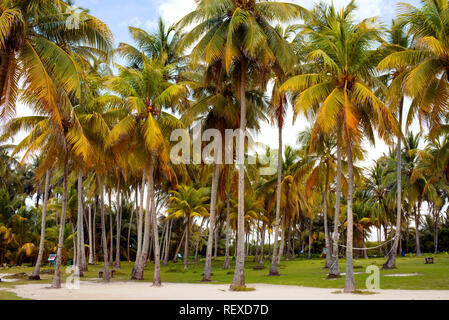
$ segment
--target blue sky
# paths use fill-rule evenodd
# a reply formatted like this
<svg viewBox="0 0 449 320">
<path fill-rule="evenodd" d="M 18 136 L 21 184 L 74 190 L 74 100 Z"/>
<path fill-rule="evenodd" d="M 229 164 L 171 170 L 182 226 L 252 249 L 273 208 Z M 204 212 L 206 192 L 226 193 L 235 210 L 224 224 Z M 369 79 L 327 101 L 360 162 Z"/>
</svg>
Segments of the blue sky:
<svg viewBox="0 0 449 320">
<path fill-rule="evenodd" d="M 114 34 L 116 43 L 123 42 L 129 42 L 128 27 L 130 25 L 152 31 L 155 27 L 159 16 L 162 16 L 167 22 L 173 23 L 177 21 L 190 11 L 194 9 L 194 0 L 98 0 L 75 0 L 75 6 L 84 7 L 90 9 L 91 13 L 101 19 L 109 25 Z M 384 23 L 389 23 L 396 13 L 397 3 L 402 2 L 407 2 L 415 5 L 419 5 L 419 0 L 404 0 L 400 1 L 394 0 L 356 0 L 358 7 L 358 17 L 363 18 L 369 17 L 375 15 L 379 16 Z M 314 2 L 309 0 L 292 0 L 298 4 L 310 8 Z M 346 0 L 333 0 L 335 5 L 340 6 L 350 2 Z M 330 2 L 330 0 L 324 0 Z"/>
<path fill-rule="evenodd" d="M 156 28 L 159 15 L 169 24 L 177 22 L 186 14 L 195 9 L 195 0 L 189 0 L 75 0 L 75 6 L 83 7 L 89 9 L 92 14 L 108 24 L 114 35 L 116 45 L 121 42 L 132 43 L 128 33 L 128 26 L 139 27 L 151 32 Z M 419 5 L 419 0 L 356 0 L 358 7 L 356 13 L 358 20 L 378 15 L 383 23 L 389 24 L 396 15 L 398 2 L 407 2 L 414 5 Z M 297 134 L 308 125 L 304 119 L 298 118 L 295 124 L 292 124 L 292 113 L 290 110 L 284 132 L 284 141 L 286 145 L 295 145 Z M 257 141 L 261 141 L 273 148 L 277 148 L 277 130 L 268 124 L 262 126 L 261 134 L 256 137 Z M 367 146 L 369 157 L 363 164 L 367 166 L 372 164 L 373 159 L 380 157 L 383 153 L 388 151 L 388 147 L 379 139 L 376 146 Z M 283 0 L 293 2 L 311 8 L 316 1 L 304 0 Z M 30 110 L 19 103 L 16 114 L 22 116 L 30 114 Z M 347 4 L 350 0 L 333 0 L 333 4 L 340 7 Z M 21 132 L 14 140 L 19 141 L 24 137 L 25 133 Z M 420 130 L 416 123 L 413 127 L 414 131 Z M 327 2 L 332 0 L 321 0 Z"/>
</svg>

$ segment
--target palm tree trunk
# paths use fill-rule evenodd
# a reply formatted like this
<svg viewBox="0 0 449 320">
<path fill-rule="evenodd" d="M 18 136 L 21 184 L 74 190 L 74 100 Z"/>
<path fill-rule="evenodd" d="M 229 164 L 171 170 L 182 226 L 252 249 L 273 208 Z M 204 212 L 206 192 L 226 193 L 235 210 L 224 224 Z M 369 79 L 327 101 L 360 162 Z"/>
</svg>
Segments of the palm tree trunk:
<svg viewBox="0 0 449 320">
<path fill-rule="evenodd" d="M 218 238 L 219 232 L 219 228 L 216 224 L 215 228 L 214 237 L 214 255 L 213 260 L 215 261 L 217 259 L 218 249 Z"/>
<path fill-rule="evenodd" d="M 276 203 L 276 213 L 275 220 L 274 237 L 273 252 L 271 264 L 269 272 L 269 276 L 279 276 L 279 272 L 278 267 L 279 259 L 277 255 L 278 253 L 278 242 L 279 230 L 280 218 L 281 194 L 282 172 L 282 151 L 283 147 L 282 142 L 282 126 L 278 125 L 278 155 L 277 174 L 278 172 L 277 180 Z"/>
<path fill-rule="evenodd" d="M 149 255 L 150 240 L 151 226 L 151 201 L 152 197 L 151 192 L 153 190 L 153 186 L 151 184 L 153 177 L 153 173 L 154 169 L 152 161 L 150 162 L 148 174 L 148 180 L 146 208 L 144 219 L 144 232 L 142 242 L 142 247 L 140 256 L 138 260 L 136 258 L 135 268 L 132 274 L 132 280 L 143 280 L 143 275 L 145 266 L 147 262 L 147 259 Z"/>
<path fill-rule="evenodd" d="M 326 171 L 325 184 L 323 194 L 323 206 L 324 228 L 325 237 L 326 255 L 326 259 L 325 268 L 329 268 L 331 264 L 331 246 L 329 237 L 328 218 L 328 195 L 329 173 L 329 166 L 327 162 L 326 165 Z"/>
<path fill-rule="evenodd" d="M 400 135 L 398 136 L 397 147 L 397 209 L 396 226 L 395 237 L 392 248 L 390 251 L 387 262 L 383 265 L 383 269 L 392 269 L 396 267 L 396 256 L 401 235 L 401 220 L 402 198 L 402 188 L 401 184 L 402 180 L 402 163 L 401 165 L 402 148 L 401 144 L 402 140 L 402 113 L 404 101 L 404 98 L 402 98 L 399 107 L 398 114 L 400 130 Z"/>
<path fill-rule="evenodd" d="M 207 242 L 206 256 L 204 268 L 204 272 L 202 281 L 211 281 L 212 265 L 212 249 L 214 237 L 215 221 L 215 217 L 217 197 L 218 184 L 220 169 L 220 165 L 217 160 L 218 160 L 218 154 L 219 154 L 218 150 L 215 150 L 215 158 L 213 172 L 212 177 L 211 200 L 210 208 L 209 227 L 208 244 Z"/>
<path fill-rule="evenodd" d="M 75 272 L 77 272 L 79 276 L 83 276 L 83 257 L 82 253 L 84 250 L 84 241 L 82 232 L 83 226 L 83 214 L 82 191 L 82 173 L 78 171 L 77 186 L 77 200 L 78 204 L 77 213 L 77 252 L 76 267 Z"/>
<path fill-rule="evenodd" d="M 68 182 L 68 152 L 66 149 L 64 157 L 63 190 L 62 205 L 60 223 L 58 242 L 57 253 L 55 264 L 55 271 L 54 276 L 52 282 L 52 288 L 61 288 L 61 273 L 62 253 L 64 238 L 64 232 L 66 216 L 67 204 Z"/>
<path fill-rule="evenodd" d="M 309 227 L 308 238 L 308 259 L 311 259 L 312 257 L 311 251 L 312 249 L 312 239 L 313 221 L 314 220 L 310 219 Z"/>
<path fill-rule="evenodd" d="M 188 262 L 189 250 L 190 232 L 190 227 L 191 221 L 190 214 L 188 214 L 186 218 L 186 234 L 184 246 L 184 255 L 183 259 L 184 269 L 188 269 Z"/>
<path fill-rule="evenodd" d="M 138 219 L 137 232 L 138 239 L 137 244 L 137 249 L 135 265 L 137 265 L 140 260 L 142 254 L 143 236 L 142 234 L 144 215 L 143 209 L 144 203 L 143 204 L 144 198 L 144 193 L 145 189 L 146 175 L 145 168 L 144 168 L 142 176 L 142 180 L 140 188 L 140 202 Z"/>
<path fill-rule="evenodd" d="M 284 255 L 285 238 L 286 220 L 286 212 L 285 207 L 283 211 L 282 222 L 281 241 L 280 240 L 279 250 L 277 258 L 277 265 L 280 263 L 281 257 L 285 256 Z"/>
<path fill-rule="evenodd" d="M 172 221 L 170 221 L 168 222 L 169 226 L 168 233 L 167 235 L 166 233 L 167 239 L 165 246 L 165 250 L 163 262 L 163 265 L 166 266 L 168 265 L 168 261 L 170 245 L 171 235 L 172 229 L 172 225 L 173 225 Z"/>
<path fill-rule="evenodd" d="M 7 94 L 8 93 L 4 92 L 5 84 L 7 80 L 8 71 L 10 63 L 14 53 L 6 50 L 0 50 L 0 91 L 1 89 L 0 95 L 0 99 L 3 101 Z M 2 112 L 0 112 L 0 116 L 3 116 Z M 5 100 L 5 106 L 7 102 Z"/>
<path fill-rule="evenodd" d="M 351 140 L 347 131 L 347 150 L 348 172 L 348 185 L 347 208 L 347 238 L 346 261 L 346 275 L 344 291 L 346 293 L 353 293 L 356 289 L 354 277 L 353 264 L 353 203 L 354 181 L 354 173 Z"/>
<path fill-rule="evenodd" d="M 222 269 L 226 270 L 230 268 L 230 255 L 229 257 L 230 251 L 230 237 L 231 239 L 230 230 L 230 197 L 228 192 L 226 199 L 226 240 L 225 253 L 225 257 Z"/>
<path fill-rule="evenodd" d="M 262 265 L 264 264 L 265 248 L 265 223 L 264 221 L 262 225 L 261 236 L 261 251 L 259 260 L 259 264 Z"/>
<path fill-rule="evenodd" d="M 434 225 L 434 254 L 437 254 L 438 252 L 438 223 L 439 213 L 437 208 L 435 208 Z"/>
<path fill-rule="evenodd" d="M 336 188 L 336 199 L 334 217 L 333 247 L 332 250 L 332 262 L 329 269 L 329 278 L 339 277 L 340 273 L 338 261 L 339 255 L 339 245 L 338 247 L 339 239 L 339 223 L 340 225 L 339 218 L 340 214 L 341 194 L 341 189 L 342 167 L 342 148 L 339 143 L 337 146 L 337 165 Z"/>
<path fill-rule="evenodd" d="M 45 179 L 45 183 L 44 196 L 41 217 L 41 233 L 40 238 L 39 251 L 35 267 L 32 274 L 29 278 L 29 280 L 40 280 L 40 271 L 44 250 L 45 237 L 46 221 L 46 215 L 48 200 L 49 187 L 50 179 L 50 169 L 46 171 Z"/>
<path fill-rule="evenodd" d="M 104 259 L 104 265 L 103 282 L 108 283 L 110 278 L 109 271 L 109 265 L 108 250 L 106 234 L 105 208 L 104 193 L 104 186 L 102 181 L 100 177 L 98 175 L 97 178 L 99 187 L 100 197 L 100 210 L 101 224 L 102 234 L 101 232 L 103 251 Z"/>
<path fill-rule="evenodd" d="M 96 247 L 96 238 L 97 240 L 96 233 L 96 214 L 98 201 L 98 197 L 96 194 L 95 198 L 93 214 L 93 224 L 92 228 L 93 238 L 93 246 L 92 250 L 93 252 L 94 264 L 97 260 Z"/>
<path fill-rule="evenodd" d="M 127 259 L 129 263 L 130 261 L 130 240 L 132 227 L 133 221 L 134 210 L 132 210 L 131 213 L 131 215 L 129 223 L 127 239 Z M 135 211 L 137 216 L 138 208 L 138 196 L 139 190 L 138 192 L 138 187 L 136 184 L 135 195 Z"/>
<path fill-rule="evenodd" d="M 422 256 L 420 244 L 419 225 L 420 215 L 421 201 L 419 201 L 418 204 L 418 208 L 416 212 L 415 213 L 415 231 L 416 249 L 416 256 Z"/>
<path fill-rule="evenodd" d="M 111 189 L 109 189 L 108 196 L 110 210 L 109 229 L 110 237 L 109 260 L 110 258 L 109 263 L 111 266 L 113 263 L 113 252 L 114 254 L 113 245 L 113 213 L 111 195 Z"/>
<path fill-rule="evenodd" d="M 91 265 L 94 263 L 93 245 L 93 241 L 92 220 L 92 204 L 88 205 L 88 233 L 89 249 L 89 253 L 88 264 Z"/>
<path fill-rule="evenodd" d="M 154 260 L 155 265 L 153 281 L 153 286 L 157 287 L 161 287 L 161 278 L 160 273 L 161 269 L 160 265 L 161 261 L 160 256 L 159 235 L 158 228 L 158 224 L 156 208 L 154 193 L 154 166 L 155 158 L 156 157 L 152 156 L 150 169 L 149 182 L 150 187 L 149 190 L 149 194 L 151 197 L 151 212 L 153 232 Z"/>
<path fill-rule="evenodd" d="M 244 198 L 245 190 L 245 140 L 244 138 L 246 131 L 246 61 L 244 57 L 241 62 L 240 94 L 240 126 L 239 145 L 238 156 L 239 160 L 238 169 L 238 214 L 237 233 L 238 231 L 237 240 L 237 255 L 234 275 L 230 289 L 232 290 L 237 287 L 245 286 L 245 275 L 244 271 L 245 259 L 245 251 L 244 242 L 245 226 L 244 222 L 245 212 Z"/>
<path fill-rule="evenodd" d="M 120 269 L 120 251 L 121 229 L 121 209 L 122 211 L 121 204 L 121 176 L 119 172 L 118 177 L 117 193 L 116 200 L 116 246 L 115 259 L 115 263 L 114 267 L 117 269 Z"/>
</svg>

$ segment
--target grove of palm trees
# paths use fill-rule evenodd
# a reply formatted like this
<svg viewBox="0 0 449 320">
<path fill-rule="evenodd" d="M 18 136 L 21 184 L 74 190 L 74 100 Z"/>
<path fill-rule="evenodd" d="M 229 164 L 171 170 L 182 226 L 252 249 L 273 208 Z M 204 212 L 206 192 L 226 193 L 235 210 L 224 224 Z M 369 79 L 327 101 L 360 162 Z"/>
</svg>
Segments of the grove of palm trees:
<svg viewBox="0 0 449 320">
<path fill-rule="evenodd" d="M 194 9 L 172 25 L 159 18 L 152 29 L 129 25 L 129 43 L 117 41 L 109 26 L 87 8 L 75 8 L 75 1 L 53 0 L 0 0 L 0 266 L 0 299 L 4 299 L 2 288 L 42 283 L 61 293 L 73 274 L 83 282 L 100 281 L 111 287 L 117 280 L 134 287 L 146 283 L 146 290 L 160 290 L 173 283 L 224 284 L 227 291 L 251 291 L 254 283 L 339 289 L 352 295 L 365 288 L 366 266 L 379 266 L 382 289 L 406 289 L 449 290 L 449 26 L 449 0 L 420 0 L 416 6 L 406 2 L 395 5 L 394 20 L 388 22 L 382 17 L 359 17 L 357 0 L 338 6 L 331 2 L 239 0 L 195 0 Z M 277 143 L 267 144 L 267 127 L 272 127 Z M 426 257 L 433 257 L 434 264 L 425 265 Z M 385 145 L 383 155 L 372 152 Z M 54 264 L 47 260 L 55 254 Z"/>
</svg>

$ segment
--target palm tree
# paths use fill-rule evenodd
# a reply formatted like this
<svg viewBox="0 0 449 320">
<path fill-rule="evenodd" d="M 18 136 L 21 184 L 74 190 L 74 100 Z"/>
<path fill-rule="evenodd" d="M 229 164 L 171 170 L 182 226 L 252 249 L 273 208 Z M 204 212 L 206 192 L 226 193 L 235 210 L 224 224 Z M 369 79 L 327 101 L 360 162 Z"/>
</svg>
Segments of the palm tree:
<svg viewBox="0 0 449 320">
<path fill-rule="evenodd" d="M 402 165 L 401 161 L 402 151 L 402 130 L 404 99 L 403 87 L 404 79 L 408 73 L 408 68 L 396 66 L 388 75 L 389 80 L 391 81 L 387 95 L 391 106 L 392 111 L 397 110 L 400 133 L 397 138 L 397 183 L 396 195 L 397 201 L 396 206 L 397 210 L 396 217 L 396 232 L 392 249 L 385 264 L 383 266 L 384 269 L 392 269 L 396 267 L 396 256 L 399 243 L 401 236 L 401 228 L 402 192 L 401 179 Z M 391 53 L 390 54 L 407 50 L 410 48 L 411 41 L 407 34 L 403 23 L 393 20 L 389 34 L 389 41 L 384 45 L 386 53 Z M 383 66 L 383 61 L 381 61 L 379 66 Z"/>
<path fill-rule="evenodd" d="M 411 108 L 410 114 L 417 113 L 420 121 L 427 121 L 433 135 L 438 132 L 441 124 L 446 115 L 447 105 L 445 98 L 448 94 L 449 86 L 448 82 L 449 76 L 449 69 L 447 61 L 447 52 L 449 48 L 446 37 L 449 26 L 446 22 L 449 17 L 449 3 L 444 0 L 421 0 L 422 7 L 418 8 L 408 3 L 399 3 L 399 22 L 408 28 L 414 42 L 414 47 L 392 53 L 379 65 L 380 69 L 411 69 L 402 79 L 406 81 L 404 87 L 406 94 L 414 98 Z M 407 122 L 411 122 L 411 116 Z"/>
<path fill-rule="evenodd" d="M 34 100 L 33 108 L 42 112 L 51 113 L 57 123 L 61 125 L 62 120 L 61 111 L 55 95 L 61 88 L 67 92 L 74 91 L 79 91 L 80 78 L 78 74 L 78 68 L 73 58 L 67 51 L 66 44 L 71 43 L 84 44 L 82 46 L 95 48 L 107 53 L 112 45 L 112 35 L 108 27 L 102 22 L 85 11 L 80 12 L 79 25 L 75 28 L 70 28 L 66 22 L 71 13 L 70 6 L 63 0 L 39 0 L 32 3 L 26 0 L 6 0 L 0 4 L 0 110 L 0 119 L 9 118 L 14 114 L 19 88 L 19 83 L 23 83 L 23 100 Z"/>
<path fill-rule="evenodd" d="M 328 134 L 337 128 L 343 129 L 338 133 L 343 138 L 338 140 L 345 143 L 348 166 L 348 184 L 347 211 L 348 227 L 347 231 L 346 272 L 345 292 L 355 292 L 355 286 L 353 267 L 353 221 L 352 212 L 354 185 L 354 178 L 353 151 L 365 131 L 371 141 L 373 141 L 372 126 L 377 127 L 380 137 L 388 138 L 388 125 L 397 133 L 396 121 L 386 106 L 376 95 L 372 88 L 378 86 L 373 75 L 379 59 L 379 51 L 371 49 L 374 44 L 379 42 L 381 33 L 374 18 L 364 20 L 358 24 L 353 22 L 354 1 L 339 12 L 332 6 L 321 4 L 314 11 L 313 18 L 309 19 L 304 31 L 310 42 L 310 48 L 306 58 L 311 63 L 315 64 L 315 73 L 304 74 L 292 77 L 283 84 L 281 91 L 292 91 L 298 94 L 295 100 L 295 112 L 312 110 L 319 104 L 315 122 L 314 133 L 322 132 Z"/>
<path fill-rule="evenodd" d="M 285 46 L 285 42 L 276 29 L 271 26 L 269 22 L 276 21 L 282 23 L 306 15 L 307 10 L 295 4 L 253 0 L 215 0 L 211 1 L 197 0 L 195 10 L 185 16 L 177 25 L 182 28 L 193 23 L 198 23 L 191 31 L 186 34 L 180 44 L 180 50 L 184 50 L 199 41 L 192 50 L 191 58 L 194 63 L 202 60 L 209 66 L 219 62 L 227 73 L 233 73 L 233 77 L 239 85 L 240 103 L 240 134 L 238 152 L 238 169 L 239 233 L 237 247 L 237 257 L 234 277 L 230 289 L 245 285 L 244 272 L 245 257 L 244 252 L 244 203 L 244 136 L 246 132 L 246 102 L 245 95 L 248 78 L 263 79 L 268 67 L 277 63 L 285 70 L 296 60 L 291 47 Z M 265 83 L 261 83 L 263 88 Z"/>
<path fill-rule="evenodd" d="M 186 232 L 183 258 L 184 268 L 187 269 L 188 265 L 189 247 L 191 227 L 194 217 L 200 217 L 208 214 L 207 210 L 209 197 L 208 195 L 210 191 L 208 188 L 199 188 L 197 189 L 192 186 L 184 185 L 179 185 L 177 191 L 172 191 L 172 197 L 170 197 L 170 204 L 167 210 L 168 215 L 167 219 L 179 218 L 183 217 L 185 220 L 185 228 Z"/>
</svg>

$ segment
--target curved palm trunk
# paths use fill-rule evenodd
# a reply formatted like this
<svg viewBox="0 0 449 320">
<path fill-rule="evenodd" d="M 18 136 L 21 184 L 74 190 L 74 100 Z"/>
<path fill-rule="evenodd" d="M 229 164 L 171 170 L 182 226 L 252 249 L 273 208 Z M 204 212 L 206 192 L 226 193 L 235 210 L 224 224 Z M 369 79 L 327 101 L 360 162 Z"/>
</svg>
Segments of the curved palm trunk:
<svg viewBox="0 0 449 320">
<path fill-rule="evenodd" d="M 278 125 L 278 160 L 277 171 L 278 175 L 277 180 L 276 205 L 275 227 L 274 234 L 273 254 L 270 268 L 269 273 L 270 276 L 279 276 L 278 265 L 280 258 L 278 258 L 278 241 L 279 231 L 280 217 L 281 195 L 282 171 L 282 151 L 283 147 L 282 142 L 282 127 Z"/>
<path fill-rule="evenodd" d="M 186 234 L 186 229 L 185 229 L 179 243 L 177 247 L 174 255 L 173 262 L 177 262 L 178 258 L 178 255 L 184 240 L 184 238 Z"/>
<path fill-rule="evenodd" d="M 238 156 L 239 160 L 238 169 L 238 214 L 237 233 L 238 231 L 237 240 L 237 255 L 234 275 L 230 289 L 232 290 L 237 287 L 245 286 L 245 275 L 244 271 L 245 259 L 245 237 L 244 239 L 245 231 L 244 221 L 245 211 L 244 199 L 245 181 L 245 143 L 244 138 L 246 131 L 246 61 L 243 59 L 241 63 L 240 94 L 240 103 L 241 107 L 240 114 L 240 131 Z"/>
<path fill-rule="evenodd" d="M 62 205 L 60 223 L 58 242 L 57 253 L 55 264 L 55 271 L 54 276 L 52 282 L 52 288 L 61 288 L 61 277 L 60 273 L 61 271 L 62 255 L 62 251 L 64 239 L 64 232 L 66 216 L 67 205 L 68 181 L 68 156 L 67 151 L 65 151 L 63 180 L 63 190 Z"/>
<path fill-rule="evenodd" d="M 342 166 L 342 152 L 341 147 L 339 144 L 337 147 L 337 165 L 336 188 L 336 199 L 334 217 L 334 224 L 333 241 L 332 256 L 331 265 L 329 271 L 329 277 L 336 277 L 340 275 L 339 264 L 338 265 L 339 248 L 338 244 L 339 240 L 339 221 L 341 198 L 341 188 Z"/>
<path fill-rule="evenodd" d="M 226 200 L 226 242 L 225 253 L 225 257 L 222 269 L 226 269 L 225 270 L 230 268 L 230 236 L 231 238 L 230 231 L 230 200 L 229 195 L 228 193 Z"/>
<path fill-rule="evenodd" d="M 151 206 L 150 208 L 152 197 L 152 191 L 155 188 L 152 186 L 153 178 L 154 167 L 152 162 L 150 162 L 148 174 L 148 192 L 147 197 L 145 217 L 143 241 L 141 252 L 139 259 L 136 259 L 135 268 L 134 267 L 131 279 L 136 280 L 143 280 L 143 275 L 148 256 L 150 244 L 151 220 Z"/>
<path fill-rule="evenodd" d="M 197 238 L 196 239 L 195 250 L 194 261 L 195 265 L 198 261 L 198 256 L 199 246 L 201 238 L 202 230 L 204 223 L 205 219 L 203 218 L 199 229 Z M 208 228 L 209 222 L 206 225 L 206 229 Z"/>
<path fill-rule="evenodd" d="M 352 210 L 353 204 L 354 180 L 354 173 L 351 140 L 348 133 L 347 146 L 348 170 L 348 186 L 347 209 L 347 238 L 346 261 L 346 275 L 344 291 L 346 293 L 351 293 L 355 292 L 356 288 L 355 284 L 353 266 L 353 214 Z"/>
<path fill-rule="evenodd" d="M 35 267 L 32 273 L 28 280 L 40 280 L 40 270 L 42 262 L 43 255 L 44 249 L 45 236 L 46 222 L 46 215 L 48 199 L 49 188 L 50 176 L 50 170 L 47 170 L 45 177 L 45 184 L 43 204 L 42 210 L 41 225 L 41 233 L 40 238 L 39 251 Z"/>
<path fill-rule="evenodd" d="M 218 154 L 218 150 L 215 150 L 215 160 L 212 178 L 211 199 L 210 213 L 209 224 L 209 231 L 205 263 L 204 268 L 204 272 L 202 281 L 211 281 L 212 265 L 212 249 L 214 237 L 215 221 L 215 217 L 217 197 L 218 184 L 220 168 L 220 164 L 217 162 Z"/>
<path fill-rule="evenodd" d="M 399 115 L 400 135 L 398 136 L 397 149 L 397 210 L 396 225 L 395 238 L 393 243 L 393 247 L 390 251 L 387 262 L 383 265 L 383 269 L 392 269 L 396 267 L 396 256 L 401 235 L 401 220 L 402 198 L 402 189 L 401 182 L 402 178 L 401 171 L 401 155 L 402 129 L 402 112 L 404 100 L 402 97 L 398 111 Z"/>
<path fill-rule="evenodd" d="M 329 268 L 331 264 L 331 246 L 329 237 L 328 222 L 328 203 L 327 198 L 328 194 L 329 174 L 329 167 L 327 163 L 326 164 L 326 170 L 325 185 L 323 193 L 323 206 L 324 228 L 325 237 L 326 255 L 326 261 L 325 268 Z"/>
<path fill-rule="evenodd" d="M 98 184 L 99 184 L 100 200 L 100 208 L 101 228 L 102 232 L 101 233 L 103 250 L 104 260 L 104 265 L 103 282 L 107 283 L 108 282 L 110 277 L 109 272 L 109 263 L 108 250 L 106 234 L 105 208 L 104 193 L 104 186 L 102 181 L 100 177 L 97 176 Z"/>
<path fill-rule="evenodd" d="M 117 198 L 116 203 L 117 207 L 116 216 L 116 250 L 115 263 L 114 267 L 118 269 L 120 269 L 121 265 L 120 264 L 120 251 L 121 229 L 121 216 L 122 212 L 121 201 L 121 176 L 119 172 L 117 191 Z"/>
</svg>

